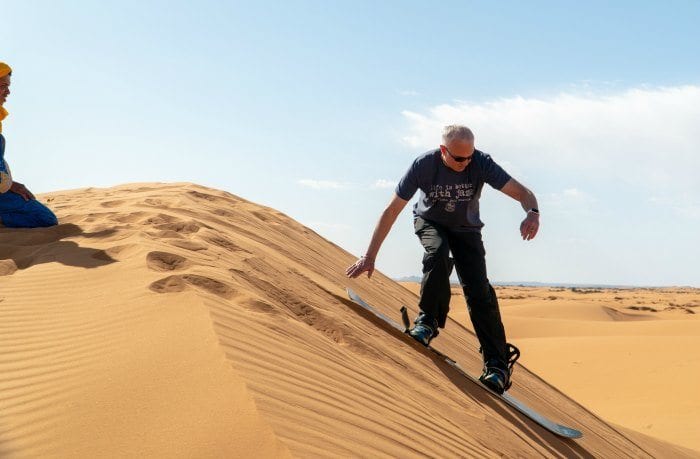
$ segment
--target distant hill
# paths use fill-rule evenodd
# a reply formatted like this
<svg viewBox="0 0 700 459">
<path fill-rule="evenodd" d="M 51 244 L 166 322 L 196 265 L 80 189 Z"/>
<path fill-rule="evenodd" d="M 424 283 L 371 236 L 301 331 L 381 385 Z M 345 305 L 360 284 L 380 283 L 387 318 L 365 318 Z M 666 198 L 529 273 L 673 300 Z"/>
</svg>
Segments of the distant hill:
<svg viewBox="0 0 700 459">
<path fill-rule="evenodd" d="M 513 286 L 553 288 L 584 288 L 588 289 L 592 288 L 601 289 L 622 289 L 645 288 L 660 288 L 663 286 L 636 286 L 628 285 L 606 284 L 567 283 L 552 283 L 525 281 L 493 281 L 492 284 L 498 286 Z M 400 282 L 421 282 L 422 278 L 421 276 L 405 276 L 398 278 L 394 278 L 395 281 Z M 459 280 L 454 276 L 450 279 L 453 284 L 459 284 Z"/>
</svg>

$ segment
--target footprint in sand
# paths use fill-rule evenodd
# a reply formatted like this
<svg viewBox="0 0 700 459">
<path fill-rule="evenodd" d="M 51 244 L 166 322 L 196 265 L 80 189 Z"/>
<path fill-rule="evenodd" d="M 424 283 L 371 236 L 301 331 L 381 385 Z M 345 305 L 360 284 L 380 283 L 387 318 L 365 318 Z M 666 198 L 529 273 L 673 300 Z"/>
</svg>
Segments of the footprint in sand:
<svg viewBox="0 0 700 459">
<path fill-rule="evenodd" d="M 110 201 L 105 201 L 100 204 L 102 207 L 109 208 L 117 207 L 121 205 L 126 201 L 122 200 L 112 200 Z"/>
<path fill-rule="evenodd" d="M 166 242 L 170 245 L 181 248 L 193 251 L 198 251 L 207 250 L 208 246 L 204 244 L 195 241 L 187 240 L 183 240 L 178 239 Z"/>
<path fill-rule="evenodd" d="M 111 247 L 107 249 L 97 251 L 92 257 L 99 260 L 108 261 L 120 261 L 125 259 L 139 250 L 139 246 L 136 244 L 125 244 Z"/>
<path fill-rule="evenodd" d="M 147 266 L 152 270 L 161 272 L 168 271 L 175 271 L 184 269 L 190 265 L 189 261 L 186 258 L 176 254 L 158 251 L 153 251 L 147 254 Z"/>
<path fill-rule="evenodd" d="M 156 227 L 160 225 L 160 226 L 171 223 L 181 222 L 180 218 L 171 215 L 159 213 L 157 214 L 150 214 L 148 218 L 140 222 L 145 225 L 152 225 Z"/>
<path fill-rule="evenodd" d="M 166 206 L 163 200 L 154 198 L 148 198 L 144 200 L 144 204 L 152 206 L 161 207 L 166 207 Z"/>
<path fill-rule="evenodd" d="M 186 282 L 180 276 L 175 275 L 164 278 L 152 283 L 149 288 L 154 291 L 158 293 L 163 293 L 180 292 L 185 290 L 186 286 Z"/>
<path fill-rule="evenodd" d="M 157 225 L 155 228 L 164 231 L 172 231 L 183 234 L 187 235 L 195 233 L 199 231 L 201 227 L 201 225 L 195 222 L 191 221 L 189 222 L 171 222 Z"/>
<path fill-rule="evenodd" d="M 220 202 L 225 200 L 224 198 L 207 193 L 200 192 L 192 190 L 186 193 L 191 197 L 200 200 L 205 200 L 211 202 Z M 233 200 L 230 197 L 229 200 Z"/>
<path fill-rule="evenodd" d="M 240 302 L 241 306 L 252 311 L 267 314 L 272 314 L 277 315 L 281 313 L 276 307 L 269 303 L 265 301 L 255 298 L 251 298 Z"/>
<path fill-rule="evenodd" d="M 212 235 L 210 236 L 204 236 L 203 239 L 208 242 L 212 244 L 225 249 L 231 252 L 242 252 L 250 254 L 251 252 L 248 251 L 239 246 L 229 239 L 225 237 L 218 235 Z"/>
<path fill-rule="evenodd" d="M 209 293 L 212 293 L 225 298 L 231 298 L 237 291 L 227 284 L 208 277 L 191 274 L 187 274 L 182 277 L 187 283 L 195 286 Z"/>
<path fill-rule="evenodd" d="M 237 292 L 230 285 L 205 276 L 189 274 L 183 275 L 172 275 L 154 282 L 150 285 L 150 289 L 158 293 L 182 292 L 187 286 L 191 286 L 200 290 L 228 299 L 234 296 Z"/>
<path fill-rule="evenodd" d="M 134 223 L 139 221 L 145 216 L 150 214 L 147 212 L 140 211 L 138 212 L 131 212 L 127 214 L 122 214 L 120 213 L 109 219 L 119 223 Z"/>
<path fill-rule="evenodd" d="M 202 226 L 200 223 L 192 221 L 174 221 L 172 222 L 160 223 L 154 226 L 157 231 L 146 231 L 145 234 L 154 239 L 184 239 L 190 235 L 198 232 Z"/>
<path fill-rule="evenodd" d="M 141 233 L 151 239 L 160 241 L 164 239 L 182 239 L 186 238 L 182 234 L 175 231 L 169 230 L 160 230 L 158 231 L 145 231 Z"/>
<path fill-rule="evenodd" d="M 237 214 L 231 211 L 224 209 L 217 208 L 212 211 L 213 214 L 220 216 L 230 218 L 234 218 L 238 216 Z"/>
<path fill-rule="evenodd" d="M 266 222 L 270 219 L 270 215 L 266 213 L 255 211 L 252 212 L 252 214 L 259 219 L 264 222 Z"/>
</svg>

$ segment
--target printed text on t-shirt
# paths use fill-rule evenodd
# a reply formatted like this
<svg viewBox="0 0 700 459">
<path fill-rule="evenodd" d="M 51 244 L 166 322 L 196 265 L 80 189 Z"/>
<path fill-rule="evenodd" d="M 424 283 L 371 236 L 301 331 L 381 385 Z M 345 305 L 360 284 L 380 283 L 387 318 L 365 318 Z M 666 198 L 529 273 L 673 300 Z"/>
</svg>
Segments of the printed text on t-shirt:
<svg viewBox="0 0 700 459">
<path fill-rule="evenodd" d="M 428 198 L 434 201 L 469 201 L 473 198 L 475 191 L 474 186 L 470 183 L 463 183 L 459 184 L 444 185 L 436 184 L 431 185 L 430 190 L 428 194 Z"/>
</svg>

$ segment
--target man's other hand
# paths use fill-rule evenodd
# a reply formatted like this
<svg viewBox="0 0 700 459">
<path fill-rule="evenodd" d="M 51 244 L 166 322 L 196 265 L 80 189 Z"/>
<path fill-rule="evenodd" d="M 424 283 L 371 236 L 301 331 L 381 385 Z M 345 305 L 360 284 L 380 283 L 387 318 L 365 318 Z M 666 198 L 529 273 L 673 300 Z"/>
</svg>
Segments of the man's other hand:
<svg viewBox="0 0 700 459">
<path fill-rule="evenodd" d="M 539 227 L 539 214 L 532 212 L 528 212 L 527 216 L 523 221 L 520 226 L 520 230 L 523 240 L 529 240 L 534 239 L 538 231 Z"/>
<path fill-rule="evenodd" d="M 355 278 L 362 274 L 365 270 L 368 274 L 368 278 L 371 278 L 372 274 L 374 271 L 374 260 L 363 256 L 354 263 L 354 264 L 347 268 L 346 275 L 351 278 Z"/>
</svg>

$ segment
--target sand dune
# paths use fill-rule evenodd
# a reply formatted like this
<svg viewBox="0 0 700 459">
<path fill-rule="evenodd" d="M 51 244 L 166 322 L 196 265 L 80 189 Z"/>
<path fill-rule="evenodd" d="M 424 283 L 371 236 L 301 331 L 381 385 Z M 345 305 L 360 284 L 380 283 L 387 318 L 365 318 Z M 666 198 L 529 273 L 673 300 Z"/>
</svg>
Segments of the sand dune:
<svg viewBox="0 0 700 459">
<path fill-rule="evenodd" d="M 416 345 L 406 341 L 365 314 L 344 297 L 347 284 L 384 312 L 393 316 L 403 303 L 415 313 L 416 294 L 378 273 L 372 279 L 346 280 L 344 270 L 354 257 L 281 213 L 223 192 L 189 184 L 132 184 L 106 189 L 94 188 L 53 193 L 41 197 L 56 210 L 62 225 L 49 229 L 0 230 L 0 457 L 428 457 L 606 457 L 693 456 L 688 450 L 619 429 L 572 400 L 522 366 L 512 393 L 549 417 L 583 430 L 584 438 L 572 442 L 559 439 L 503 405 Z M 440 337 L 439 348 L 476 374 L 481 367 L 475 339 L 457 316 Z M 522 340 L 537 341 L 523 329 Z M 526 343 L 533 368 L 539 367 Z"/>
<path fill-rule="evenodd" d="M 571 397 L 609 421 L 700 452 L 700 439 L 697 434 L 700 423 L 700 396 L 697 392 L 697 383 L 700 379 L 700 313 L 700 290 L 687 288 L 643 289 L 570 289 L 554 288 L 498 287 L 503 319 L 511 342 L 521 347 L 523 364 Z M 471 330 L 464 299 L 459 288 L 454 288 L 450 316 Z M 419 291 L 419 284 L 405 284 L 413 292 Z"/>
</svg>

